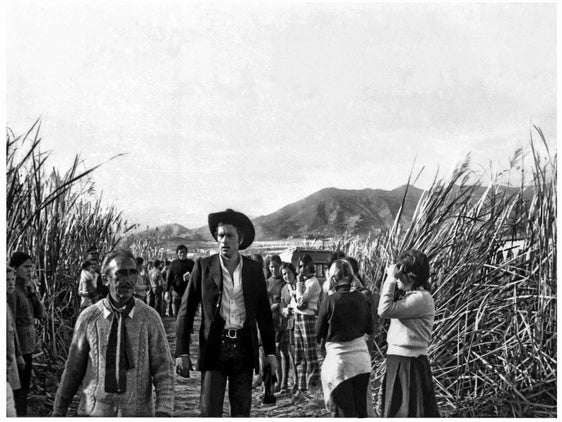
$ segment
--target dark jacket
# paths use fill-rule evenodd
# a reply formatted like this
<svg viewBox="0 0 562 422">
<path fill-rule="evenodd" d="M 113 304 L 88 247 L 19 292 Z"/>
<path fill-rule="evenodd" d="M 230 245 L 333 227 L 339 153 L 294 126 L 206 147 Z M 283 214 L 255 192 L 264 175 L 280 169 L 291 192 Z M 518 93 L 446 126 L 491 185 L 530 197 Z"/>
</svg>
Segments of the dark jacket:
<svg viewBox="0 0 562 422">
<path fill-rule="evenodd" d="M 182 297 L 184 293 L 188 283 L 183 280 L 183 275 L 187 272 L 193 272 L 194 262 L 190 259 L 186 259 L 182 260 L 178 259 L 174 259 L 171 263 L 166 275 L 166 290 L 171 292 L 171 288 Z"/>
<path fill-rule="evenodd" d="M 220 316 L 219 310 L 222 287 L 222 272 L 220 264 L 219 255 L 215 255 L 197 260 L 193 269 L 190 280 L 181 302 L 176 323 L 176 356 L 189 354 L 190 334 L 192 330 L 195 315 L 200 302 L 202 306 L 202 315 L 201 326 L 199 330 L 199 352 L 198 367 L 200 371 L 214 370 L 218 369 L 218 364 L 221 338 L 224 321 Z M 257 332 L 259 327 L 263 347 L 266 355 L 275 355 L 275 346 L 272 316 L 262 266 L 246 257 L 240 256 L 243 260 L 242 275 L 242 285 L 246 317 L 246 325 L 251 334 L 254 368 L 259 373 L 259 346 Z"/>
</svg>

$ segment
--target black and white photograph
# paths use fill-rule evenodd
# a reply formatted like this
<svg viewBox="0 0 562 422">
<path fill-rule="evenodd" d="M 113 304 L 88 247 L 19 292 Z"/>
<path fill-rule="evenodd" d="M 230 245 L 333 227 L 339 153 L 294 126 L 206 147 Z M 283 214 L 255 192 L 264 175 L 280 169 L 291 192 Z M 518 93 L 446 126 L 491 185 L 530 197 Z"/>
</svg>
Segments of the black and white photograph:
<svg viewBox="0 0 562 422">
<path fill-rule="evenodd" d="M 87 417 L 406 418 L 557 418 L 557 88 L 559 7 L 556 2 L 456 1 L 452 2 L 193 0 L 7 0 L 1 7 L 4 103 L 0 110 L 6 129 L 5 257 L 6 281 L 6 407 L 0 414 L 9 417 Z"/>
</svg>

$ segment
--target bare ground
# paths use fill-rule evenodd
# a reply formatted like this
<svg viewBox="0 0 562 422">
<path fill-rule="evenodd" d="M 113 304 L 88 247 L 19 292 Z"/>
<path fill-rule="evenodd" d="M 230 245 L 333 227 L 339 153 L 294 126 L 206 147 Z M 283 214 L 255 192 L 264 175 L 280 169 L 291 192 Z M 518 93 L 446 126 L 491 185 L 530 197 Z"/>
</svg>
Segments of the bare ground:
<svg viewBox="0 0 562 422">
<path fill-rule="evenodd" d="M 276 392 L 277 402 L 275 406 L 262 405 L 263 385 L 253 388 L 252 397 L 252 404 L 251 417 L 330 417 L 330 412 L 324 408 L 321 390 L 313 392 L 310 400 L 301 400 L 293 403 L 293 396 L 289 393 L 281 395 Z M 191 378 L 183 378 L 176 375 L 174 417 L 195 417 L 199 415 L 200 373 L 196 371 L 191 371 Z M 175 349 L 175 326 L 173 318 L 165 317 L 164 322 L 169 343 L 172 351 Z M 198 335 L 194 334 L 192 338 L 192 355 L 197 357 L 198 349 Z M 228 394 L 226 394 L 223 416 L 229 416 L 229 409 Z M 198 320 L 195 325 L 198 326 Z"/>
<path fill-rule="evenodd" d="M 276 393 L 277 402 L 274 406 L 262 404 L 263 392 L 263 385 L 253 388 L 252 397 L 252 404 L 251 417 L 330 417 L 330 412 L 324 408 L 322 389 L 311 392 L 310 397 L 296 401 L 290 393 L 282 394 Z M 46 368 L 47 365 L 36 362 L 34 370 L 33 384 L 28 403 L 28 416 L 43 417 L 51 414 L 54 399 L 60 378 L 50 372 L 54 369 L 55 373 L 62 374 L 62 368 Z M 191 378 L 184 378 L 176 375 L 175 382 L 175 390 L 174 417 L 199 417 L 200 371 L 191 371 Z M 163 321 L 171 351 L 175 351 L 175 318 L 164 317 Z M 79 391 L 74 398 L 68 412 L 68 416 L 76 416 L 76 411 L 81 395 Z M 191 346 L 192 356 L 198 356 L 198 332 L 191 336 L 193 341 Z M 229 416 L 229 406 L 228 395 L 226 393 L 223 416 Z M 195 327 L 199 327 L 200 319 L 196 316 Z M 293 384 L 294 380 L 291 374 L 289 386 Z"/>
</svg>

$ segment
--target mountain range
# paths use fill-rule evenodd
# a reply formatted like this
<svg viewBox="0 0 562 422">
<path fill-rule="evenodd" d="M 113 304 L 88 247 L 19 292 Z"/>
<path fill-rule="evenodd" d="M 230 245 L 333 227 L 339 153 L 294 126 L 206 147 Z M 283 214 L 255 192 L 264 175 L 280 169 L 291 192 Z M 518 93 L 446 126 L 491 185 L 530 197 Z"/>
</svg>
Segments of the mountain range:
<svg viewBox="0 0 562 422">
<path fill-rule="evenodd" d="M 345 233 L 354 234 L 364 234 L 370 231 L 377 231 L 392 224 L 401 204 L 405 191 L 406 185 L 396 189 L 388 191 L 379 189 L 347 190 L 332 188 L 323 189 L 301 200 L 286 206 L 271 214 L 259 217 L 253 220 L 256 230 L 256 238 L 261 239 L 274 239 L 309 236 L 323 236 L 328 237 Z M 418 201 L 423 191 L 410 185 L 404 207 L 404 217 L 409 221 L 412 216 Z"/>
<path fill-rule="evenodd" d="M 315 237 L 329 237 L 346 233 L 353 235 L 360 235 L 378 231 L 393 224 L 407 189 L 402 216 L 405 222 L 410 222 L 423 190 L 416 187 L 404 185 L 393 190 L 372 189 L 352 190 L 337 189 L 332 187 L 323 189 L 267 215 L 252 219 L 256 230 L 256 240 L 277 240 L 290 238 Z M 189 229 L 179 224 L 167 224 L 142 232 L 151 236 L 155 235 L 170 242 L 193 241 L 208 241 L 213 240 L 206 226 L 195 229 Z M 519 189 L 504 187 L 508 193 L 514 193 Z"/>
</svg>

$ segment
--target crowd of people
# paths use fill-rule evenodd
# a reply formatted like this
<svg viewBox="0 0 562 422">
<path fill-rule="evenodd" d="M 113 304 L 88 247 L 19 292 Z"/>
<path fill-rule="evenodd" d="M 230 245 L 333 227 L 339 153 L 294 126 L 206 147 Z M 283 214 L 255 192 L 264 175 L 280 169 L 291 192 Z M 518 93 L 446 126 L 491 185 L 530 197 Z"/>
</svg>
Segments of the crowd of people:
<svg viewBox="0 0 562 422">
<path fill-rule="evenodd" d="M 177 315 L 178 309 L 189 278 L 189 274 L 194 264 L 193 260 L 187 258 L 188 248 L 184 245 L 179 245 L 176 250 L 177 258 L 171 261 L 155 259 L 154 261 L 147 261 L 141 256 L 134 257 L 137 264 L 138 273 L 133 296 L 156 310 L 159 315 L 171 317 Z M 107 296 L 107 288 L 102 281 L 99 269 L 98 252 L 96 247 L 92 246 L 87 250 L 85 259 L 82 263 L 78 284 L 78 294 L 80 298 L 80 311 L 95 303 L 100 299 Z"/>
<path fill-rule="evenodd" d="M 389 267 L 379 294 L 361 274 L 357 260 L 340 252 L 333 252 L 326 263 L 326 279 L 322 284 L 317 275 L 317 265 L 309 254 L 301 255 L 295 265 L 275 255 L 265 258 L 260 255 L 245 256 L 241 252 L 252 244 L 256 233 L 252 223 L 244 214 L 230 209 L 208 215 L 209 229 L 217 243 L 219 253 L 194 261 L 189 259 L 187 246 L 178 245 L 175 260 L 147 262 L 124 248 L 107 253 L 100 265 L 98 248 L 87 249 L 77 284 L 80 307 L 65 367 L 57 390 L 52 416 L 65 416 L 76 393 L 81 390 L 77 416 L 173 416 L 175 375 L 188 378 L 192 369 L 192 333 L 198 332 L 197 370 L 201 371 L 200 416 L 222 417 L 227 384 L 231 416 L 251 416 L 252 390 L 263 389 L 263 404 L 274 404 L 279 395 L 290 395 L 293 403 L 299 404 L 322 391 L 326 407 L 337 417 L 373 417 L 373 405 L 369 379 L 372 372 L 372 350 L 379 317 L 390 319 L 386 367 L 382 390 L 382 417 L 439 416 L 427 354 L 435 312 L 429 279 L 429 261 L 423 253 L 415 250 L 404 251 Z M 33 258 L 25 252 L 14 252 L 7 268 L 8 317 L 7 345 L 8 415 L 25 416 L 35 348 L 34 320 L 42 318 L 44 309 L 35 290 Z M 176 346 L 173 358 L 162 321 L 166 317 L 175 319 Z M 197 313 L 201 316 L 201 327 L 193 327 Z"/>
</svg>

